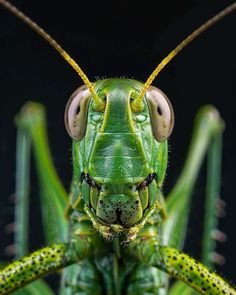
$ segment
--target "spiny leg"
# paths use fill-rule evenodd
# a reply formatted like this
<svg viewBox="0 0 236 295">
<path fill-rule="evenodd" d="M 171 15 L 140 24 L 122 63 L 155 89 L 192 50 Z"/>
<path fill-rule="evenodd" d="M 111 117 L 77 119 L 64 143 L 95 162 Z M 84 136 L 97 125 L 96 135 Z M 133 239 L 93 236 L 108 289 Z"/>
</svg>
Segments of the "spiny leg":
<svg viewBox="0 0 236 295">
<path fill-rule="evenodd" d="M 180 280 L 187 284 L 191 287 L 202 294 L 221 295 L 225 294 L 230 295 L 236 295 L 236 290 L 232 287 L 218 275 L 216 273 L 209 269 L 201 263 L 182 252 L 176 249 L 166 246 L 159 246 L 156 238 L 151 238 L 143 241 L 141 240 L 136 242 L 134 246 L 134 250 L 137 254 L 141 261 L 149 265 L 154 266 L 167 273 L 175 278 Z"/>
<path fill-rule="evenodd" d="M 217 230 L 218 222 L 217 210 L 217 206 L 221 200 L 220 199 L 220 188 L 221 166 L 222 144 L 222 135 L 220 134 L 213 138 L 211 145 L 208 152 L 207 167 L 207 178 L 206 189 L 205 210 L 204 223 L 202 243 L 202 251 L 201 260 L 206 266 L 212 267 L 215 261 L 212 258 L 212 254 L 215 250 L 216 246 L 216 240 L 224 242 L 224 234 Z"/>
<path fill-rule="evenodd" d="M 71 240 L 69 244 L 64 243 L 56 244 L 51 245 L 41 249 L 10 264 L 4 268 L 0 272 L 0 294 L 8 294 L 39 278 L 63 268 L 86 258 L 90 253 L 91 248 L 91 244 L 89 239 L 85 237 L 76 238 Z"/>
<path fill-rule="evenodd" d="M 12 263 L 4 268 L 0 272 L 0 294 L 8 294 L 39 278 L 49 273 L 65 266 L 68 262 L 65 255 L 67 248 L 66 244 L 56 244 L 52 246 L 44 248 L 33 253 L 32 254 Z"/>
<path fill-rule="evenodd" d="M 184 282 L 199 292 L 203 294 L 212 294 L 218 295 L 229 294 L 231 295 L 236 294 L 236 290 L 235 290 L 225 281 L 221 277 L 201 263 L 182 252 L 173 248 L 167 247 L 160 247 L 161 263 L 159 267 L 168 273 L 172 276 Z"/>
<path fill-rule="evenodd" d="M 192 192 L 202 163 L 209 148 L 212 144 L 217 145 L 218 148 L 213 160 L 219 163 L 221 158 L 220 143 L 221 136 L 224 125 L 217 110 L 212 106 L 207 105 L 200 109 L 196 117 L 192 139 L 186 161 L 181 174 L 176 184 L 167 197 L 166 206 L 168 218 L 164 221 L 163 232 L 163 244 L 178 248 L 182 248 L 184 242 L 192 196 Z M 211 200 L 211 204 L 217 201 L 219 185 L 218 186 L 220 165 L 218 164 L 213 166 L 219 170 L 214 171 L 214 176 L 217 176 L 215 182 L 218 184 L 213 187 L 215 193 L 211 193 L 212 188 L 209 189 L 211 196 L 215 196 L 213 200 Z M 216 226 L 215 206 L 211 207 L 208 206 L 207 210 L 208 218 L 211 221 L 210 226 Z M 207 225 L 207 234 L 216 228 L 210 228 Z M 211 243 L 211 248 L 215 246 Z M 208 251 L 213 250 L 208 247 Z M 209 152 L 213 152 L 211 148 Z"/>
</svg>

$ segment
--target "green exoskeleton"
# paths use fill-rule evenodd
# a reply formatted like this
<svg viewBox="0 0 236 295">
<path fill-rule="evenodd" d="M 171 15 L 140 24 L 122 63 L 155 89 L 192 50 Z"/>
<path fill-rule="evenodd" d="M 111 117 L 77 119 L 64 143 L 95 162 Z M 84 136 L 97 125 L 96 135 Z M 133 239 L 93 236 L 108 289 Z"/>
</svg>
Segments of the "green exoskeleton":
<svg viewBox="0 0 236 295">
<path fill-rule="evenodd" d="M 194 133 L 187 158 L 181 176 L 167 198 L 163 196 L 162 187 L 166 172 L 168 153 L 168 140 L 174 125 L 174 112 L 169 100 L 163 92 L 151 84 L 162 69 L 189 43 L 204 31 L 236 8 L 234 3 L 201 26 L 174 49 L 156 68 L 145 83 L 130 79 L 105 79 L 91 83 L 75 61 L 47 34 L 35 23 L 7 1 L 0 0 L 1 4 L 26 23 L 56 49 L 81 77 L 85 85 L 79 87 L 70 97 L 65 112 L 65 126 L 72 139 L 73 176 L 70 195 L 67 194 L 59 179 L 52 162 L 46 134 L 44 109 L 41 105 L 31 102 L 24 106 L 16 121 L 19 130 L 17 152 L 17 196 L 16 213 L 19 224 L 15 236 L 17 251 L 16 261 L 0 269 L 0 294 L 9 294 L 17 290 L 17 294 L 40 294 L 51 295 L 54 291 L 40 278 L 50 273 L 63 269 L 59 293 L 63 295 L 76 294 L 114 295 L 149 294 L 194 294 L 198 292 L 202 294 L 236 294 L 236 290 L 212 270 L 213 266 L 209 256 L 216 246 L 210 234 L 217 224 L 217 218 L 212 209 L 219 200 L 220 155 L 221 151 L 221 135 L 225 125 L 216 109 L 209 105 L 200 109 L 196 117 Z M 197 261 L 181 251 L 185 237 L 192 192 L 200 167 L 208 152 L 207 200 L 206 217 L 204 227 L 202 262 Z M 35 156 L 41 189 L 40 193 L 47 246 L 31 254 L 26 253 L 24 228 L 26 220 L 29 171 L 29 152 L 31 145 Z M 178 280 L 173 284 L 169 283 L 170 276 Z"/>
</svg>

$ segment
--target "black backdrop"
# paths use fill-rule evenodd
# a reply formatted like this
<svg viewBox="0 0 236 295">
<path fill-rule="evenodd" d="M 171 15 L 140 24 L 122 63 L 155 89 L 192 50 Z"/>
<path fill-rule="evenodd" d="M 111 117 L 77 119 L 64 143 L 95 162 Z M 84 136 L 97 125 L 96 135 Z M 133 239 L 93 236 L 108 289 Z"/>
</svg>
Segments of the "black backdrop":
<svg viewBox="0 0 236 295">
<path fill-rule="evenodd" d="M 119 1 L 115 2 L 65 1 L 40 1 L 14 0 L 15 4 L 42 26 L 75 58 L 92 81 L 97 77 L 131 77 L 144 82 L 157 63 L 189 33 L 232 1 L 156 1 L 155 5 L 150 1 Z M 235 85 L 235 12 L 213 27 L 196 40 L 169 64 L 154 83 L 166 93 L 172 101 L 176 116 L 176 125 L 170 140 L 170 160 L 164 189 L 167 193 L 175 182 L 183 164 L 189 142 L 194 114 L 201 105 L 212 103 L 219 109 L 226 123 L 226 130 L 224 134 L 222 185 L 222 197 L 228 204 L 226 217 L 220 221 L 220 227 L 228 236 L 227 244 L 219 245 L 217 251 L 225 256 L 227 262 L 224 266 L 218 267 L 218 271 L 224 273 L 228 279 L 236 281 L 234 269 L 236 262 L 236 240 L 235 235 L 236 219 L 235 172 L 236 160 L 235 129 L 236 123 L 234 101 L 236 92 Z M 4 233 L 3 226 L 12 220 L 12 206 L 9 202 L 8 198 L 14 190 L 15 165 L 14 160 L 15 138 L 14 116 L 26 100 L 35 100 L 43 103 L 47 109 L 49 135 L 55 164 L 65 186 L 69 187 L 71 172 L 70 139 L 67 135 L 63 123 L 64 108 L 69 96 L 82 82 L 68 65 L 39 37 L 22 23 L 0 7 L 0 126 L 1 130 L 0 153 L 1 176 L 0 221 L 1 229 L 0 243 L 1 253 L 3 257 L 3 248 L 11 242 L 12 237 Z M 187 242 L 186 250 L 197 257 L 201 242 L 201 225 L 205 170 L 202 169 L 196 190 Z M 32 219 L 30 236 L 32 240 L 31 250 L 43 245 L 41 230 L 38 226 L 40 217 Z M 31 217 L 40 216 L 37 198 L 37 180 L 33 168 L 32 173 L 32 184 Z"/>
</svg>

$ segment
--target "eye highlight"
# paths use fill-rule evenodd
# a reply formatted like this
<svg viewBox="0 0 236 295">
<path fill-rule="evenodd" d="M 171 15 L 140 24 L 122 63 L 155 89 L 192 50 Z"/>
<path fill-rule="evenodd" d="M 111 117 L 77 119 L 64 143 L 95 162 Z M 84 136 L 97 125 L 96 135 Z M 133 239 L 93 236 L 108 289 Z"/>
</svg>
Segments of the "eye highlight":
<svg viewBox="0 0 236 295">
<path fill-rule="evenodd" d="M 66 106 L 64 119 L 65 121 L 65 126 L 67 131 L 71 138 L 78 140 L 82 139 L 85 133 L 87 124 L 87 117 L 88 107 L 90 99 L 90 92 L 85 84 L 84 86 L 79 87 L 71 96 Z"/>
<path fill-rule="evenodd" d="M 146 98 L 149 108 L 150 117 L 152 128 L 153 135 L 158 142 L 162 142 L 163 141 L 170 136 L 174 126 L 174 113 L 173 108 L 169 100 L 165 94 L 159 89 L 153 86 L 150 86 L 146 92 Z"/>
</svg>

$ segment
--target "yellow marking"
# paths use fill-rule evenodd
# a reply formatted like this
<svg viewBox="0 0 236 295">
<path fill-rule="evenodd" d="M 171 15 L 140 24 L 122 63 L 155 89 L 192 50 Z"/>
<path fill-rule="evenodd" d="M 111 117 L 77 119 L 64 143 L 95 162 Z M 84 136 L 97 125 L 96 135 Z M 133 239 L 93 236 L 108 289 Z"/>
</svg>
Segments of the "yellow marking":
<svg viewBox="0 0 236 295">
<path fill-rule="evenodd" d="M 77 208 L 82 198 L 82 193 L 79 193 L 78 197 L 77 198 L 73 204 L 72 203 L 72 208 L 75 209 Z"/>
</svg>

